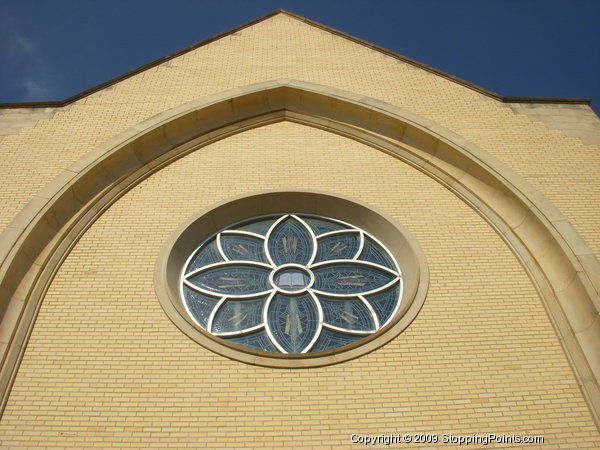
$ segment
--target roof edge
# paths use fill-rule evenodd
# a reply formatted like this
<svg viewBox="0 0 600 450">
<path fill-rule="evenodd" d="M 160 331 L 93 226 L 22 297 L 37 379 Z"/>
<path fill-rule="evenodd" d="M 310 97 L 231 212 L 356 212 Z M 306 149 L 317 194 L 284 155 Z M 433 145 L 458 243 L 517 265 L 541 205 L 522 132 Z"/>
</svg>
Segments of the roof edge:
<svg viewBox="0 0 600 450">
<path fill-rule="evenodd" d="M 285 10 L 280 9 L 233 28 L 146 64 L 60 101 L 23 102 L 5 103 L 0 103 L 0 109 L 64 107 L 101 90 L 182 55 L 266 20 L 278 14 L 284 14 L 310 25 L 336 35 L 384 54 L 391 57 L 444 78 L 487 96 L 503 103 L 525 103 L 560 104 L 591 105 L 591 99 L 528 97 L 515 97 L 503 96 L 464 80 L 372 43 Z"/>
</svg>

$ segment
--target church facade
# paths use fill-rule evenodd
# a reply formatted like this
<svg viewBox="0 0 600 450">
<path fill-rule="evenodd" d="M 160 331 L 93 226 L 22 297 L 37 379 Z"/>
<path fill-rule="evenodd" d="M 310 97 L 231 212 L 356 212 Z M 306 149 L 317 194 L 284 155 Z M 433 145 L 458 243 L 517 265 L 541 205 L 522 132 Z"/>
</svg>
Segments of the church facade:
<svg viewBox="0 0 600 450">
<path fill-rule="evenodd" d="M 0 444 L 7 447 L 348 447 L 361 444 L 452 448 L 468 442 L 474 448 L 597 448 L 600 444 L 600 296 L 600 194 L 600 121 L 585 101 L 502 97 L 408 59 L 287 12 L 277 12 L 159 61 L 58 104 L 4 105 L 0 111 L 3 186 L 0 219 L 2 347 Z M 305 233 L 306 259 L 277 259 L 277 241 L 292 253 Z M 250 303 L 256 299 L 255 318 L 246 328 L 227 328 Z M 278 295 L 295 300 L 304 295 L 308 300 L 280 313 L 275 312 Z M 253 269 L 252 281 L 267 287 L 240 291 Z M 297 236 L 276 224 L 294 220 Z M 210 260 L 211 238 L 220 259 Z M 394 291 L 389 303 L 376 296 Z M 195 255 L 210 255 L 194 267 Z"/>
</svg>

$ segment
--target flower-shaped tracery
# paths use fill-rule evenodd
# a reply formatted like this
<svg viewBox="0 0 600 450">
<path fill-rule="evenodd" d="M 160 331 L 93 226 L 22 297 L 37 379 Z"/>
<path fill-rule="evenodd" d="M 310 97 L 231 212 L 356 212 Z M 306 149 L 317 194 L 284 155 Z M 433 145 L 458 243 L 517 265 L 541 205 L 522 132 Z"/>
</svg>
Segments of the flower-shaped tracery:
<svg viewBox="0 0 600 450">
<path fill-rule="evenodd" d="M 334 219 L 302 214 L 286 214 L 257 218 L 233 225 L 208 239 L 190 256 L 182 275 L 181 291 L 188 313 L 198 325 L 212 334 L 239 345 L 258 350 L 293 354 L 322 351 L 347 345 L 374 333 L 388 323 L 398 311 L 402 296 L 402 278 L 398 267 L 388 251 L 374 238 L 355 226 Z"/>
</svg>

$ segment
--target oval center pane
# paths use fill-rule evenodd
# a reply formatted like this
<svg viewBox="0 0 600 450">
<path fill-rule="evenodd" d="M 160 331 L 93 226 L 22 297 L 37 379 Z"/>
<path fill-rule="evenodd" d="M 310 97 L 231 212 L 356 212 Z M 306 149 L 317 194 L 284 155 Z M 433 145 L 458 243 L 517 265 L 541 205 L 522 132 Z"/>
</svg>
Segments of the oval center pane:
<svg viewBox="0 0 600 450">
<path fill-rule="evenodd" d="M 290 292 L 297 292 L 303 290 L 310 284 L 311 278 L 307 271 L 299 268 L 287 268 L 277 272 L 274 276 L 274 282 L 276 287 L 283 291 Z"/>
</svg>

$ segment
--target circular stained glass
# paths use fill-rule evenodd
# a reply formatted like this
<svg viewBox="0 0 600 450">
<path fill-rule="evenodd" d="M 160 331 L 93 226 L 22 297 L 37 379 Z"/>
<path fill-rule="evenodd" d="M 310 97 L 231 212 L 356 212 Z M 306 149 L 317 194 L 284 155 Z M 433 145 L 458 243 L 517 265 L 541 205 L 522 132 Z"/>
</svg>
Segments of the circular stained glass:
<svg viewBox="0 0 600 450">
<path fill-rule="evenodd" d="M 399 310 L 403 291 L 403 281 L 399 267 L 389 252 L 377 239 L 356 226 L 335 219 L 305 214 L 279 214 L 258 217 L 233 224 L 205 240 L 188 259 L 181 276 L 180 291 L 187 312 L 196 324 L 213 335 L 249 349 L 275 353 L 300 354 L 329 350 L 350 345 L 375 333 L 391 321 Z"/>
</svg>

